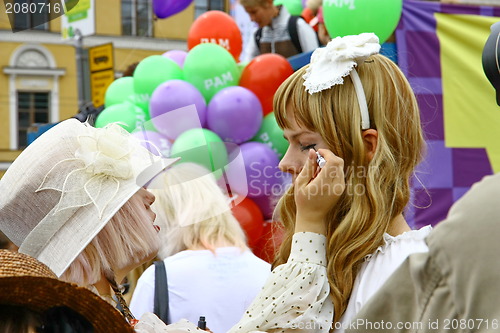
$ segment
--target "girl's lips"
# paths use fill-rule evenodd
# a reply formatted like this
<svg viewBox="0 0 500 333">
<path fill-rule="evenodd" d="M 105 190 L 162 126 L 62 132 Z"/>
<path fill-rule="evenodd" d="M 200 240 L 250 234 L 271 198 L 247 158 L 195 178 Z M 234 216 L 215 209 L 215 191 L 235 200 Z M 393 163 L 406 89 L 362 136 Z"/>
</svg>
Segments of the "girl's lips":
<svg viewBox="0 0 500 333">
<path fill-rule="evenodd" d="M 157 232 L 159 232 L 161 228 L 159 228 L 161 227 L 157 225 L 153 225 Z"/>
</svg>

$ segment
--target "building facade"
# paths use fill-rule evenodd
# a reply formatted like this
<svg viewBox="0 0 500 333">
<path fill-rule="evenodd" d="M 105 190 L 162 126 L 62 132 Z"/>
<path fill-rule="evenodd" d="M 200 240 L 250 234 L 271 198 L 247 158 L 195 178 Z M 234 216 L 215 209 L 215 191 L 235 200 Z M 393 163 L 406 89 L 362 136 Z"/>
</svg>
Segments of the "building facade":
<svg viewBox="0 0 500 333">
<path fill-rule="evenodd" d="M 0 1 L 0 14 L 0 177 L 27 144 L 27 134 L 34 124 L 46 124 L 55 123 L 74 116 L 79 109 L 78 80 L 84 80 L 78 76 L 77 65 L 77 51 L 74 41 L 63 39 L 61 35 L 61 17 L 55 18 L 46 23 L 38 25 L 35 19 L 25 15 L 14 19 L 13 23 L 18 27 L 26 30 L 13 33 L 4 1 Z M 113 49 L 115 77 L 120 77 L 130 64 L 138 62 L 148 56 L 163 53 L 170 50 L 187 50 L 187 38 L 189 29 L 196 17 L 208 10 L 218 10 L 229 11 L 229 0 L 196 0 L 184 11 L 165 19 L 157 19 L 153 13 L 152 0 L 94 0 L 95 34 L 82 39 L 84 49 L 104 44 L 112 43 Z M 11 0 L 10 4 L 36 3 L 38 0 Z"/>
</svg>

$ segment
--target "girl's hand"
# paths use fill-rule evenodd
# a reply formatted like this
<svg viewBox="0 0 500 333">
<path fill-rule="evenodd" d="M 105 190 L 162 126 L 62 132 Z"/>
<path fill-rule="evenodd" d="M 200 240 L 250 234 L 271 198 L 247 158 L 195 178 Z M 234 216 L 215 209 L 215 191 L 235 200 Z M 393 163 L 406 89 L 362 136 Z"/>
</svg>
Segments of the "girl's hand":
<svg viewBox="0 0 500 333">
<path fill-rule="evenodd" d="M 345 182 L 343 169 L 344 165 L 344 160 L 335 155 L 328 149 L 319 149 L 318 152 L 323 156 L 326 161 L 324 167 L 320 169 L 316 162 L 316 152 L 311 148 L 308 153 L 308 158 L 303 168 L 295 180 L 295 184 L 294 197 L 297 209 L 297 214 L 295 232 L 308 231 L 326 234 L 326 216 L 332 207 L 336 205 L 345 188 Z"/>
</svg>

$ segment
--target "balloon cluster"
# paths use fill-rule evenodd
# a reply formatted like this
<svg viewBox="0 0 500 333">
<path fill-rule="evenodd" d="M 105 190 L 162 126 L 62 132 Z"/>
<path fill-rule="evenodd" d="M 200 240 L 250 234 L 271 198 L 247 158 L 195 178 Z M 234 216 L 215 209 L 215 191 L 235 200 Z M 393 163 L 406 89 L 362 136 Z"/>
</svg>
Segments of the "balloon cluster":
<svg viewBox="0 0 500 333">
<path fill-rule="evenodd" d="M 241 34 L 235 21 L 224 12 L 210 11 L 200 16 L 191 27 L 188 39 L 189 52 L 173 50 L 160 55 L 149 56 L 139 63 L 132 77 L 119 78 L 110 85 L 105 95 L 105 108 L 96 120 L 95 127 L 101 127 L 112 122 L 117 122 L 139 139 L 154 153 L 172 157 L 181 156 L 181 162 L 194 162 L 202 165 L 214 173 L 221 185 L 233 199 L 233 212 L 246 232 L 249 244 L 257 253 L 268 252 L 260 248 L 266 228 L 265 220 L 271 219 L 275 201 L 284 191 L 287 180 L 277 166 L 288 145 L 272 111 L 272 99 L 277 88 L 294 71 L 287 60 L 280 55 L 268 54 L 258 56 L 247 64 L 237 63 L 242 48 Z M 265 258 L 273 258 L 267 253 Z M 270 234 L 266 232 L 267 241 Z"/>
</svg>

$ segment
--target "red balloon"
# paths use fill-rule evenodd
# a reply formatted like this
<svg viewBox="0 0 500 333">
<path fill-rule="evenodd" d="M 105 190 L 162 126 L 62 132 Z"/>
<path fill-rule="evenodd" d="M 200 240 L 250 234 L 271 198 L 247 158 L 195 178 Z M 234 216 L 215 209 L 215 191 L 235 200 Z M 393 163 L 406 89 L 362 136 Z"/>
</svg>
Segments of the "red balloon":
<svg viewBox="0 0 500 333">
<path fill-rule="evenodd" d="M 263 216 L 259 208 L 252 200 L 248 198 L 244 198 L 242 201 L 232 208 L 232 212 L 235 217 L 239 222 L 241 226 L 245 232 L 248 240 L 249 247 L 253 249 L 257 244 L 262 236 L 264 225 Z"/>
<path fill-rule="evenodd" d="M 244 69 L 240 78 L 239 85 L 244 87 L 254 92 L 261 102 L 264 116 L 273 111 L 273 99 L 276 91 L 283 81 L 284 81 L 293 73 L 293 69 L 289 62 L 283 56 L 276 54 L 263 54 L 254 58 Z"/>
<path fill-rule="evenodd" d="M 241 33 L 237 24 L 233 18 L 227 14 L 221 11 L 208 11 L 197 18 L 191 26 L 188 36 L 188 48 L 189 50 L 202 43 L 212 43 L 217 44 L 223 47 L 232 54 L 237 63 L 242 50 L 242 38 Z"/>
<path fill-rule="evenodd" d="M 274 261 L 275 256 L 282 242 L 284 234 L 284 230 L 283 226 L 275 222 L 269 221 L 265 221 L 263 228 L 264 229 L 263 234 L 256 246 L 253 250 L 254 254 L 260 258 L 270 263 Z"/>
</svg>

